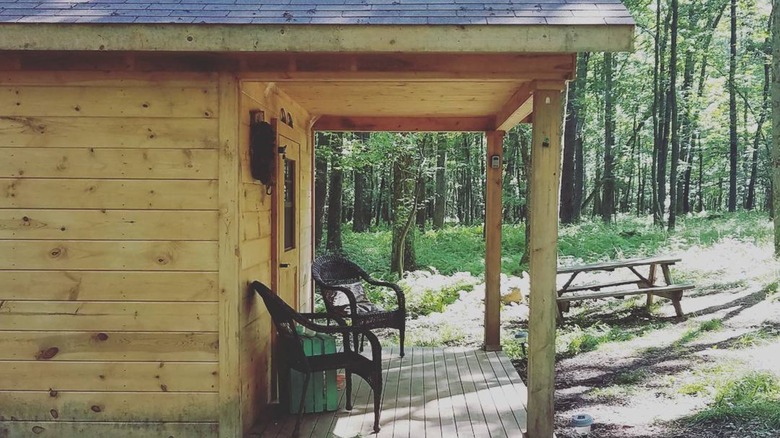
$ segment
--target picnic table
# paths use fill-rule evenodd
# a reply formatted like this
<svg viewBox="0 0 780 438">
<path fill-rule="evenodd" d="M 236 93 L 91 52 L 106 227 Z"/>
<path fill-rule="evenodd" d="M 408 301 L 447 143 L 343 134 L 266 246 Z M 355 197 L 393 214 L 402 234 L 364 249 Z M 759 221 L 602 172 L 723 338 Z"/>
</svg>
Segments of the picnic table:
<svg viewBox="0 0 780 438">
<path fill-rule="evenodd" d="M 648 307 L 653 303 L 654 296 L 660 296 L 671 300 L 677 316 L 684 316 L 680 303 L 684 291 L 695 288 L 693 284 L 674 284 L 669 267 L 682 260 L 678 258 L 658 256 L 660 257 L 639 258 L 579 265 L 560 267 L 557 272 L 560 275 L 570 275 L 562 287 L 557 291 L 558 315 L 559 320 L 563 321 L 563 313 L 569 310 L 569 305 L 573 301 L 611 297 L 621 298 L 632 295 L 646 294 Z M 581 274 L 593 273 L 603 271 L 612 272 L 618 270 L 627 270 L 635 275 L 627 279 L 618 279 L 593 283 L 575 283 L 574 280 Z M 620 288 L 630 285 L 636 286 L 632 288 Z M 658 275 L 659 267 L 662 275 Z"/>
</svg>

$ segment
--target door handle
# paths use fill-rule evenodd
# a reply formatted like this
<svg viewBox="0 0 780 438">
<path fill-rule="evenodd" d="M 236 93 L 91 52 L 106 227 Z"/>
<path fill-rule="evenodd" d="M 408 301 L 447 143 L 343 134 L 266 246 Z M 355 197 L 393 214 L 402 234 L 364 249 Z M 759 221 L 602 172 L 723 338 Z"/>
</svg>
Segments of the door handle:
<svg viewBox="0 0 780 438">
<path fill-rule="evenodd" d="M 290 265 L 287 263 L 282 263 L 278 266 L 281 268 L 288 268 Z"/>
</svg>

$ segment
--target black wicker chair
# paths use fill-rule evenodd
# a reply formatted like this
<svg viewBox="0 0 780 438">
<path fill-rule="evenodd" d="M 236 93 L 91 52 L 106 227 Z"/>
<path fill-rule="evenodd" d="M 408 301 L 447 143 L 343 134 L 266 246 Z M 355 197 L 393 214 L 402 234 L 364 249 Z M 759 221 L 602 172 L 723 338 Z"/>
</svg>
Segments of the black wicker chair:
<svg viewBox="0 0 780 438">
<path fill-rule="evenodd" d="M 379 432 L 380 407 L 382 388 L 381 347 L 376 336 L 366 329 L 347 326 L 341 318 L 322 313 L 316 314 L 302 314 L 295 311 L 265 285 L 255 280 L 251 286 L 261 297 L 269 311 L 277 331 L 277 344 L 286 370 L 293 369 L 305 374 L 300 404 L 293 436 L 298 435 L 304 407 L 304 401 L 311 373 L 336 369 L 345 369 L 346 387 L 346 410 L 352 410 L 352 373 L 361 376 L 372 388 L 374 396 L 374 431 Z M 296 329 L 296 324 L 319 333 L 342 334 L 344 351 L 316 356 L 306 356 L 298 333 Z M 350 336 L 362 335 L 368 339 L 371 345 L 371 359 L 351 350 Z M 334 320 L 340 324 L 336 326 L 327 326 L 314 323 L 315 319 Z"/>
<path fill-rule="evenodd" d="M 373 279 L 360 267 L 344 257 L 337 255 L 325 255 L 317 258 L 312 265 L 312 275 L 329 313 L 352 319 L 352 325 L 367 329 L 384 328 L 399 329 L 400 347 L 400 356 L 404 357 L 404 347 L 406 315 L 404 294 L 396 284 Z M 363 286 L 363 282 L 376 286 L 391 288 L 396 294 L 398 306 L 396 310 L 385 310 L 378 307 L 367 299 Z M 358 350 L 358 339 L 354 338 L 355 349 Z"/>
</svg>

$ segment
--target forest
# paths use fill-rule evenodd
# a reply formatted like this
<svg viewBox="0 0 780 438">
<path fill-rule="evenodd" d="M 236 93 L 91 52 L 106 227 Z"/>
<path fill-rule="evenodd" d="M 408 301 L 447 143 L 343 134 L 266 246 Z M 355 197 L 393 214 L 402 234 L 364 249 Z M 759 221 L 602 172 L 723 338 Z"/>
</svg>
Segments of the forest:
<svg viewBox="0 0 780 438">
<path fill-rule="evenodd" d="M 772 73 L 771 0 L 631 0 L 625 1 L 637 23 L 634 53 L 578 53 L 576 79 L 568 83 L 565 125 L 560 215 L 561 224 L 573 224 L 585 217 L 598 217 L 608 223 L 620 215 L 652 216 L 655 224 L 673 230 L 680 215 L 708 212 L 751 210 L 771 211 L 772 204 L 772 127 L 770 90 Z M 321 133 L 317 137 L 315 205 L 317 221 L 316 240 L 326 251 L 341 251 L 341 226 L 348 226 L 357 233 L 378 227 L 393 227 L 392 271 L 401 272 L 415 268 L 414 230 L 439 229 L 447 225 L 470 225 L 482 223 L 485 203 L 485 141 L 482 133 Z M 504 222 L 524 223 L 527 213 L 530 126 L 521 124 L 506 134 L 504 142 Z"/>
</svg>

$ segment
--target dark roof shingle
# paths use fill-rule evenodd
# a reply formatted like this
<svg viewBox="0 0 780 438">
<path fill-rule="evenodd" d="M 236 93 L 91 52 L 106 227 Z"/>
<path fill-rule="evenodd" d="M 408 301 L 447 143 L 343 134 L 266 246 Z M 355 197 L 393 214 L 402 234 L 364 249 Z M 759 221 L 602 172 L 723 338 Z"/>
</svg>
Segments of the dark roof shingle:
<svg viewBox="0 0 780 438">
<path fill-rule="evenodd" d="M 237 24 L 333 24 L 346 25 L 369 24 L 408 25 L 472 25 L 476 24 L 517 25 L 633 25 L 635 21 L 620 0 L 492 0 L 488 1 L 466 0 L 205 0 L 164 0 L 152 1 L 130 0 L 0 0 L 0 23 L 126 23 L 149 24 L 172 23 Z"/>
</svg>

